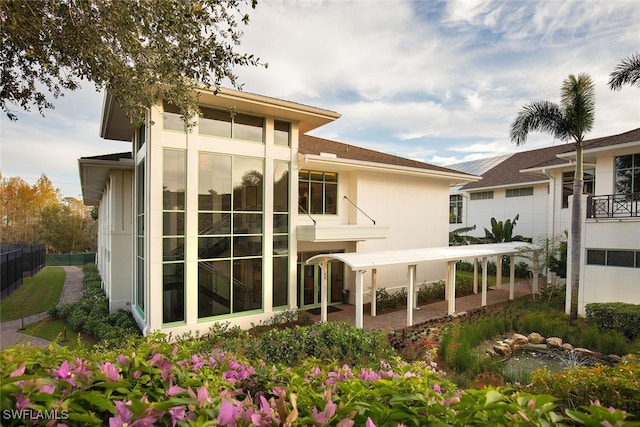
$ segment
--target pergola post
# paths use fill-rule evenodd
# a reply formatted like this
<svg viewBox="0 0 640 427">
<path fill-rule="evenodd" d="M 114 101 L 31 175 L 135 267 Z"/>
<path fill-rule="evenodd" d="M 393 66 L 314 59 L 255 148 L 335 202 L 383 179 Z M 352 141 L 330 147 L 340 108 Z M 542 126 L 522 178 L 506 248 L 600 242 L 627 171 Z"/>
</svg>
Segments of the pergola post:
<svg viewBox="0 0 640 427">
<path fill-rule="evenodd" d="M 451 267 L 450 266 L 450 262 L 447 262 L 446 266 L 445 279 L 445 301 L 449 301 L 450 297 L 449 292 L 450 272 Z"/>
<path fill-rule="evenodd" d="M 415 287 L 416 269 L 416 265 L 409 265 L 408 268 L 409 279 L 407 299 L 407 326 L 412 326 L 413 322 L 413 313 L 415 293 L 414 294 Z"/>
<path fill-rule="evenodd" d="M 534 251 L 533 254 L 533 276 L 532 291 L 535 296 L 538 292 L 539 282 L 538 284 L 539 278 L 539 261 L 538 263 L 539 256 L 539 252 L 541 251 Z"/>
<path fill-rule="evenodd" d="M 328 260 L 329 259 L 325 258 L 320 265 L 321 271 L 321 322 L 327 322 L 328 317 L 327 316 L 327 301 L 328 295 L 327 297 L 328 283 Z"/>
<path fill-rule="evenodd" d="M 449 279 L 447 285 L 449 290 L 448 309 L 448 314 L 452 316 L 455 312 L 455 290 L 456 276 L 455 278 L 456 272 L 456 261 L 449 261 L 447 270 L 448 270 Z"/>
<path fill-rule="evenodd" d="M 357 328 L 363 328 L 363 288 L 364 276 L 365 270 L 358 270 L 356 273 L 356 280 L 355 287 L 356 295 L 355 302 L 356 316 L 355 323 Z"/>
<path fill-rule="evenodd" d="M 498 289 L 502 287 L 502 273 L 503 259 L 502 255 L 497 255 L 496 266 L 497 269 L 496 274 L 496 288 L 499 288 Z"/>
<path fill-rule="evenodd" d="M 510 282 L 509 295 L 509 299 L 512 300 L 514 299 L 514 295 L 515 273 L 515 255 L 511 254 L 513 255 L 510 255 Z"/>
<path fill-rule="evenodd" d="M 487 257 L 483 257 L 482 260 L 482 287 L 481 306 L 484 306 L 483 307 L 487 305 Z"/>
<path fill-rule="evenodd" d="M 478 258 L 474 258 L 473 261 L 473 293 L 476 294 L 478 293 Z"/>
<path fill-rule="evenodd" d="M 371 272 L 372 281 L 371 288 L 371 317 L 375 317 L 377 313 L 377 269 L 372 269 Z"/>
</svg>

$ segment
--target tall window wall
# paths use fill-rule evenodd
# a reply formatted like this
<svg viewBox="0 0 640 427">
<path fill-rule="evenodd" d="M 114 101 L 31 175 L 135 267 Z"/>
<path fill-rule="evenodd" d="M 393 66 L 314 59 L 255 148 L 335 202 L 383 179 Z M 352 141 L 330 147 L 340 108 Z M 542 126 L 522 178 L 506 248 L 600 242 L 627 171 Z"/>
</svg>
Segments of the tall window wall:
<svg viewBox="0 0 640 427">
<path fill-rule="evenodd" d="M 262 308 L 263 284 L 262 274 L 263 232 L 264 214 L 263 201 L 264 185 L 263 181 L 264 169 L 264 159 L 200 152 L 199 156 L 198 189 L 198 318 L 202 318 L 243 312 Z"/>
<path fill-rule="evenodd" d="M 615 190 L 616 194 L 635 193 L 640 192 L 640 153 L 636 154 L 621 156 L 617 156 L 615 159 Z"/>
<path fill-rule="evenodd" d="M 273 307 L 288 306 L 289 284 L 289 184 L 290 169 L 289 162 L 281 161 L 274 161 L 274 176 L 273 189 L 274 193 L 273 210 L 273 292 L 272 303 Z"/>
<path fill-rule="evenodd" d="M 185 199 L 186 177 L 186 155 L 185 151 L 170 149 L 164 149 L 163 154 L 163 263 L 163 323 L 177 322 L 185 320 L 184 302 L 185 298 L 185 281 L 184 277 L 185 261 Z"/>
</svg>

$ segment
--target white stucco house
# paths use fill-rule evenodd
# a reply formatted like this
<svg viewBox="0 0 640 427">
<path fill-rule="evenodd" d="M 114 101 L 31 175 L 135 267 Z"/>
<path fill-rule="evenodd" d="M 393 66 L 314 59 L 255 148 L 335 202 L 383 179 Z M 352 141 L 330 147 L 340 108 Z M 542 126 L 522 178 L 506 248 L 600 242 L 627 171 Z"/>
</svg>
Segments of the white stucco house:
<svg viewBox="0 0 640 427">
<path fill-rule="evenodd" d="M 213 323 L 225 321 L 245 328 L 269 319 L 280 309 L 320 307 L 320 268 L 305 261 L 317 254 L 447 246 L 449 186 L 479 179 L 469 174 L 307 135 L 311 131 L 341 117 L 337 112 L 245 92 L 223 89 L 216 94 L 205 90 L 199 94 L 202 116 L 187 133 L 181 117 L 172 106 L 160 103 L 149 110 L 145 126 L 133 130 L 112 96 L 106 95 L 102 116 L 101 138 L 126 142 L 123 153 L 81 158 L 79 164 L 84 203 L 99 207 L 99 243 L 97 262 L 112 311 L 118 308 L 130 310 L 144 333 L 157 330 L 179 334 L 189 331 L 206 332 Z M 340 303 L 349 290 L 353 301 L 355 274 L 340 262 L 330 262 L 327 274 L 329 304 Z M 391 266 L 377 272 L 377 286 L 393 288 L 407 275 L 405 268 Z M 418 265 L 415 278 L 419 283 L 443 279 L 446 262 Z"/>
<path fill-rule="evenodd" d="M 620 301 L 640 304 L 640 203 L 640 128 L 615 135 L 584 141 L 584 181 L 583 234 L 580 293 L 579 298 L 579 314 L 585 315 L 585 304 L 596 302 L 609 302 Z M 570 230 L 570 210 L 575 153 L 573 144 L 568 143 L 535 150 L 523 151 L 502 158 L 449 166 L 454 169 L 481 175 L 481 180 L 452 187 L 450 203 L 450 229 L 477 225 L 472 235 L 482 238 L 492 216 L 501 221 L 520 215 L 514 233 L 533 238 L 558 235 Z M 567 293 L 567 307 L 570 307 L 570 293 Z"/>
</svg>

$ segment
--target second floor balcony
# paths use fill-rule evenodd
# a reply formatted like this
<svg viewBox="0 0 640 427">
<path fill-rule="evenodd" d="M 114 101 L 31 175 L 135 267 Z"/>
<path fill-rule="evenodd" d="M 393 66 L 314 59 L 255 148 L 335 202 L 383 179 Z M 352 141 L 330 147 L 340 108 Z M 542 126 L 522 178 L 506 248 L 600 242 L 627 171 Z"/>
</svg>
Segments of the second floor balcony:
<svg viewBox="0 0 640 427">
<path fill-rule="evenodd" d="M 638 219 L 639 215 L 640 201 L 640 191 L 633 193 L 627 193 L 606 195 L 590 196 L 587 200 L 587 210 L 586 219 L 617 219 L 634 218 Z"/>
</svg>

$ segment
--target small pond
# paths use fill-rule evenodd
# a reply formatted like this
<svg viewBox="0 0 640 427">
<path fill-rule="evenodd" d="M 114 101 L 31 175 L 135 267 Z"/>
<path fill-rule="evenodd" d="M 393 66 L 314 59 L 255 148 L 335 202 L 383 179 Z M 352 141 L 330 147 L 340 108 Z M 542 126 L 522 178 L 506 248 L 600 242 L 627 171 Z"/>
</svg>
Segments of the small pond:
<svg viewBox="0 0 640 427">
<path fill-rule="evenodd" d="M 594 364 L 595 360 L 589 357 L 583 357 L 579 353 L 570 351 L 545 351 L 524 349 L 514 352 L 512 356 L 503 362 L 504 363 L 502 371 L 504 376 L 512 380 L 525 380 L 534 370 L 545 368 L 551 372 L 560 372 L 568 367 L 575 366 L 590 365 Z"/>
</svg>

